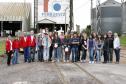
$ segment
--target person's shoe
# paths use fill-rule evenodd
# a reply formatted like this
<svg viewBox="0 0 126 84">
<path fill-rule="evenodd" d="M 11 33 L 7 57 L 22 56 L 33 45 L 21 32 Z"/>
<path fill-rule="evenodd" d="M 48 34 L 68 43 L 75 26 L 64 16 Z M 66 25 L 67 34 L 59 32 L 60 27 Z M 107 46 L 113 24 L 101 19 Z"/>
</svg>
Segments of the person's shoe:
<svg viewBox="0 0 126 84">
<path fill-rule="evenodd" d="M 119 62 L 114 63 L 117 64 L 119 64 Z"/>
<path fill-rule="evenodd" d="M 83 63 L 83 60 L 79 61 L 82 63 Z"/>
<path fill-rule="evenodd" d="M 66 60 L 64 60 L 64 63 L 66 63 Z"/>
<path fill-rule="evenodd" d="M 93 62 L 89 61 L 89 65 L 90 64 Z"/>
<path fill-rule="evenodd" d="M 92 64 L 94 64 L 94 61 L 92 61 Z"/>
<path fill-rule="evenodd" d="M 58 62 L 60 62 L 59 58 L 57 61 Z"/>
<path fill-rule="evenodd" d="M 67 64 L 68 63 L 71 61 L 67 60 Z"/>
<path fill-rule="evenodd" d="M 103 62 L 101 63 L 106 64 L 108 62 Z"/>
<path fill-rule="evenodd" d="M 82 61 L 85 63 L 86 63 L 86 60 Z"/>
</svg>

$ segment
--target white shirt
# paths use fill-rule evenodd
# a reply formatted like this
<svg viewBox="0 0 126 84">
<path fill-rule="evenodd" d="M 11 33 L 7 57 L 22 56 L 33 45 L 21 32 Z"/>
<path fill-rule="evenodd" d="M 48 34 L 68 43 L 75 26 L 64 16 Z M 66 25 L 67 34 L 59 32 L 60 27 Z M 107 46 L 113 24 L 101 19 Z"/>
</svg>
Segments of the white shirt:
<svg viewBox="0 0 126 84">
<path fill-rule="evenodd" d="M 31 41 L 33 41 L 34 36 L 31 36 Z"/>
<path fill-rule="evenodd" d="M 25 43 L 26 41 L 26 37 L 24 37 Z"/>
<path fill-rule="evenodd" d="M 119 48 L 120 48 L 120 40 L 117 36 L 116 39 L 115 37 L 113 42 L 114 46 L 114 49 Z"/>
<path fill-rule="evenodd" d="M 12 41 L 10 40 L 9 39 L 10 43 L 10 50 L 12 50 Z"/>
</svg>

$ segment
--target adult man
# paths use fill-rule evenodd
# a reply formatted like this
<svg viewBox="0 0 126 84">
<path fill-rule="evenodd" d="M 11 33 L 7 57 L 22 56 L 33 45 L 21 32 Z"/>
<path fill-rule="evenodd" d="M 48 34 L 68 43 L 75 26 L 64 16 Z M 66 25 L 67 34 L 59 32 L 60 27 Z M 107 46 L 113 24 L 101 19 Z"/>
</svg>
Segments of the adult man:
<svg viewBox="0 0 126 84">
<path fill-rule="evenodd" d="M 44 36 L 42 40 L 43 49 L 44 61 L 47 62 L 48 62 L 49 58 L 49 49 L 51 45 L 51 41 L 52 42 L 49 36 L 48 32 L 48 28 L 45 28 L 45 32 Z"/>
<path fill-rule="evenodd" d="M 22 34 L 20 38 L 20 48 L 23 49 L 24 53 L 24 62 L 28 62 L 28 49 L 27 40 L 27 36 L 26 32 L 22 32 Z"/>
<path fill-rule="evenodd" d="M 108 62 L 112 63 L 113 59 L 113 43 L 114 37 L 113 39 L 112 32 L 110 31 L 108 31 L 108 36 L 107 40 L 108 44 L 108 54 L 109 58 L 108 56 Z"/>
<path fill-rule="evenodd" d="M 30 33 L 30 34 L 27 38 L 28 52 L 29 50 L 28 59 L 30 63 L 31 61 L 34 62 L 35 58 L 35 50 L 36 44 L 36 40 L 34 36 L 34 32 L 33 29 Z"/>
<path fill-rule="evenodd" d="M 42 43 L 43 35 L 44 33 L 42 29 L 40 29 L 40 31 L 39 35 L 37 39 L 38 52 L 38 61 L 42 62 L 43 60 L 43 48 Z"/>
</svg>

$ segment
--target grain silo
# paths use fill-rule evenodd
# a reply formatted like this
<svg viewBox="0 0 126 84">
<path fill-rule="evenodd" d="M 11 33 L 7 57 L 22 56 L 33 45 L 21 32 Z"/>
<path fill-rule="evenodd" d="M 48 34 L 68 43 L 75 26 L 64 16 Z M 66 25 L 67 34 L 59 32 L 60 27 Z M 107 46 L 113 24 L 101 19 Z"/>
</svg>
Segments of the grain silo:
<svg viewBox="0 0 126 84">
<path fill-rule="evenodd" d="M 122 34 L 126 34 L 126 3 L 125 1 L 122 5 Z"/>
<path fill-rule="evenodd" d="M 100 25 L 100 26 L 102 33 L 105 33 L 111 30 L 113 32 L 121 33 L 121 24 L 122 26 L 121 21 L 121 13 L 122 15 L 121 10 L 121 3 L 119 3 L 114 0 L 107 0 L 107 1 L 101 4 L 99 8 L 100 8 L 100 22 L 101 20 L 100 24 L 97 24 L 99 25 Z M 97 26 L 96 21 L 97 23 L 97 16 L 96 12 L 97 14 L 96 9 L 95 7 L 92 12 L 93 12 L 93 17 L 92 21 L 93 25 L 92 24 L 94 31 L 97 31 Z"/>
</svg>

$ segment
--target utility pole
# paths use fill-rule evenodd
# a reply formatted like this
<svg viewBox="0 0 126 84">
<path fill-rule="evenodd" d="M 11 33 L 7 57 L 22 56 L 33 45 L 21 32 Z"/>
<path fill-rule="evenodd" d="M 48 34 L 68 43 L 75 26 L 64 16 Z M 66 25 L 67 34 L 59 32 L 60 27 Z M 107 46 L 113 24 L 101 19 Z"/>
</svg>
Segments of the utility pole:
<svg viewBox="0 0 126 84">
<path fill-rule="evenodd" d="M 96 3 L 96 23 L 97 33 L 100 34 L 102 33 L 101 24 L 101 13 L 100 0 L 97 0 Z"/>
<path fill-rule="evenodd" d="M 34 29 L 37 29 L 37 25 L 38 17 L 38 0 L 34 0 Z"/>
<path fill-rule="evenodd" d="M 72 30 L 74 26 L 73 19 L 73 0 L 70 0 L 70 31 L 67 33 L 71 33 L 71 29 Z"/>
<path fill-rule="evenodd" d="M 93 18 L 93 11 L 92 13 L 93 5 L 93 0 L 91 0 L 91 6 L 90 10 L 91 14 L 90 21 L 91 19 L 91 33 L 93 30 L 93 20 L 92 22 Z"/>
</svg>

